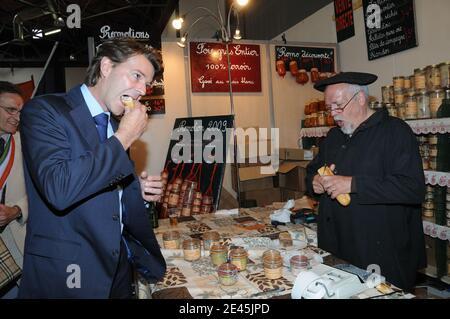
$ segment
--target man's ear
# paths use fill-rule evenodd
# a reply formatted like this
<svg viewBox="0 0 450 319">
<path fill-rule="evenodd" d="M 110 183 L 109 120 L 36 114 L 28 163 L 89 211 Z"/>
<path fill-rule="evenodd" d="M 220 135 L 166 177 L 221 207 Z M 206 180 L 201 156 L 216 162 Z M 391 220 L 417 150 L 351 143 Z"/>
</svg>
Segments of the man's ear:
<svg viewBox="0 0 450 319">
<path fill-rule="evenodd" d="M 113 67 L 114 66 L 112 61 L 107 57 L 103 57 L 101 60 L 100 65 L 100 69 L 101 77 L 107 77 L 110 73 Z"/>
<path fill-rule="evenodd" d="M 361 105 L 365 105 L 366 101 L 366 96 L 363 91 L 360 91 L 358 94 L 357 99 L 359 104 Z"/>
</svg>

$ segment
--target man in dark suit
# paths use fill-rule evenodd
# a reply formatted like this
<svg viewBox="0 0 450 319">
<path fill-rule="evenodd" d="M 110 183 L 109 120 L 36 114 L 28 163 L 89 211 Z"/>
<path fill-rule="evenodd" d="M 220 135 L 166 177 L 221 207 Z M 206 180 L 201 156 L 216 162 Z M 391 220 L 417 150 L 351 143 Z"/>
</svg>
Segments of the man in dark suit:
<svg viewBox="0 0 450 319">
<path fill-rule="evenodd" d="M 145 210 L 145 201 L 159 200 L 161 193 L 161 179 L 143 172 L 138 178 L 126 150 L 140 137 L 147 125 L 146 107 L 137 101 L 146 91 L 146 86 L 152 82 L 155 75 L 162 71 L 159 54 L 155 50 L 132 39 L 115 39 L 102 43 L 88 70 L 85 83 L 74 88 L 66 94 L 40 96 L 27 103 L 22 112 L 22 141 L 25 164 L 25 176 L 29 202 L 29 217 L 26 236 L 23 275 L 19 296 L 23 298 L 132 298 L 132 263 L 149 280 L 161 279 L 165 272 L 166 266 Z M 133 99 L 131 107 L 124 107 L 123 98 Z M 123 116 L 119 124 L 111 115 Z"/>
</svg>

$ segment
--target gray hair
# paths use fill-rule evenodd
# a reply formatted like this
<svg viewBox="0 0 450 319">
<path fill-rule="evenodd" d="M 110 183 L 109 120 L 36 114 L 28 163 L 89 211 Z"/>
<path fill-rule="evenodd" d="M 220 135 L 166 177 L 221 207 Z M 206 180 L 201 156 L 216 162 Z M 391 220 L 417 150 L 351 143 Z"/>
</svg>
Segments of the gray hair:
<svg viewBox="0 0 450 319">
<path fill-rule="evenodd" d="M 348 89 L 348 93 L 349 91 L 350 95 L 356 94 L 359 91 L 361 91 L 364 95 L 367 101 L 369 97 L 369 95 L 368 86 L 362 86 L 353 84 L 349 84 Z"/>
</svg>

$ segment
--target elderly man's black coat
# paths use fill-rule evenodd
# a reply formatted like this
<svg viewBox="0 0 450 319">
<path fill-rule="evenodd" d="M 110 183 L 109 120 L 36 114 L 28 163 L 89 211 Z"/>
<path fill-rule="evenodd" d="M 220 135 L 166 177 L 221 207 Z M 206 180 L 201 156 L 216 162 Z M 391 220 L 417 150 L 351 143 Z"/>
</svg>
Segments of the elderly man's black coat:
<svg viewBox="0 0 450 319">
<path fill-rule="evenodd" d="M 370 264 L 379 265 L 383 276 L 390 282 L 404 289 L 412 288 L 417 270 L 426 266 L 426 257 L 421 215 L 421 204 L 424 198 L 425 189 L 423 168 L 416 138 L 409 126 L 402 120 L 388 116 L 388 112 L 384 109 L 377 112 L 359 126 L 351 137 L 346 135 L 338 128 L 332 128 L 321 144 L 319 153 L 307 168 L 307 185 L 309 193 L 313 194 L 312 181 L 321 165 L 336 164 L 336 175 L 353 176 L 352 185 L 351 204 L 345 208 L 326 194 L 320 196 L 318 224 L 318 246 L 357 266 L 365 269 Z"/>
</svg>

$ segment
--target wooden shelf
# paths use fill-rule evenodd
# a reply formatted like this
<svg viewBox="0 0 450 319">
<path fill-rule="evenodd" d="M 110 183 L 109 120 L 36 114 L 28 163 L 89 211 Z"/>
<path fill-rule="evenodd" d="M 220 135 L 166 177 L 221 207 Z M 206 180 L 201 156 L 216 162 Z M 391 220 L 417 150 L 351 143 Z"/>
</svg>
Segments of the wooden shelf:
<svg viewBox="0 0 450 319">
<path fill-rule="evenodd" d="M 411 127 L 415 134 L 441 134 L 450 133 L 450 118 L 435 118 L 433 119 L 414 120 L 410 120 L 404 121 Z"/>
<path fill-rule="evenodd" d="M 300 132 L 300 138 L 307 137 L 324 137 L 326 136 L 328 132 L 332 127 L 326 126 L 322 127 L 316 127 L 306 128 L 302 128 Z"/>
</svg>

